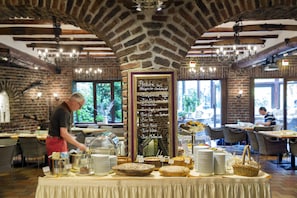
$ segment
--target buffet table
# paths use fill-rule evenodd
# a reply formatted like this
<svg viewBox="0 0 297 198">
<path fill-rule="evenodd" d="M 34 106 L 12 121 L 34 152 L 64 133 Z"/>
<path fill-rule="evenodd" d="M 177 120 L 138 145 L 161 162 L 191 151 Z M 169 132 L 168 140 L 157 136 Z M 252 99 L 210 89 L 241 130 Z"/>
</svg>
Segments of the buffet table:
<svg viewBox="0 0 297 198">
<path fill-rule="evenodd" d="M 69 198 L 90 197 L 94 198 L 98 197 L 111 198 L 156 198 L 160 197 L 165 198 L 203 198 L 226 197 L 230 198 L 234 197 L 239 198 L 252 198 L 257 197 L 266 198 L 270 198 L 271 196 L 269 180 L 270 176 L 262 171 L 258 177 L 244 177 L 229 175 L 223 176 L 201 177 L 197 176 L 183 177 L 163 177 L 159 175 L 159 172 L 155 171 L 149 176 L 143 177 L 125 177 L 112 174 L 104 177 L 92 176 L 57 177 L 51 176 L 39 177 L 35 198 L 47 198 L 58 197 Z"/>
</svg>

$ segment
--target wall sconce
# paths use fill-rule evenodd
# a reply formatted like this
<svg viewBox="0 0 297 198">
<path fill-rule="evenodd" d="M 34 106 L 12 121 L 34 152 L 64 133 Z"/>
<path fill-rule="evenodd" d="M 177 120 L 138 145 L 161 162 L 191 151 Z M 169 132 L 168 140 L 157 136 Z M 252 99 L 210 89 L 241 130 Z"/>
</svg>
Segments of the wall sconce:
<svg viewBox="0 0 297 198">
<path fill-rule="evenodd" d="M 37 92 L 35 100 L 33 97 L 32 101 L 40 99 L 42 95 L 42 92 Z"/>
<path fill-rule="evenodd" d="M 60 99 L 58 94 L 57 93 L 53 93 L 53 96 L 56 101 L 60 101 L 58 100 Z"/>
<path fill-rule="evenodd" d="M 286 59 L 282 59 L 282 63 L 281 61 L 282 66 L 289 66 L 289 61 Z"/>
<path fill-rule="evenodd" d="M 37 95 L 37 99 L 40 99 L 42 95 L 42 92 L 38 92 Z"/>
<path fill-rule="evenodd" d="M 241 98 L 243 91 L 244 90 L 239 90 L 238 95 L 236 96 L 239 100 Z"/>
<path fill-rule="evenodd" d="M 192 73 L 196 73 L 196 68 L 195 70 L 196 66 L 196 62 L 194 61 L 190 61 L 189 64 L 189 71 Z"/>
</svg>

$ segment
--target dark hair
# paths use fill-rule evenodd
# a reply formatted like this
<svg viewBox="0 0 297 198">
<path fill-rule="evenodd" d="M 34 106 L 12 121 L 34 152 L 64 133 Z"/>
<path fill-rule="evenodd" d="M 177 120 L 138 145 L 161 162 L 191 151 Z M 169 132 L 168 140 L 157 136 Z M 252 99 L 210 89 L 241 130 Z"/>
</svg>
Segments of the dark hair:
<svg viewBox="0 0 297 198">
<path fill-rule="evenodd" d="M 261 111 L 262 110 L 266 112 L 267 111 L 265 107 L 260 107 L 259 110 Z"/>
</svg>

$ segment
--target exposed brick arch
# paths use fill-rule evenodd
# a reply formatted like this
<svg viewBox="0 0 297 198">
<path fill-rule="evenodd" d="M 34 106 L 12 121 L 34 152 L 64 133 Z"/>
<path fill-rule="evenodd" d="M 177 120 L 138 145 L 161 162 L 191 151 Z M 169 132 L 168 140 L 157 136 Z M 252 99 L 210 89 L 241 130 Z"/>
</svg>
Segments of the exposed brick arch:
<svg viewBox="0 0 297 198">
<path fill-rule="evenodd" d="M 5 91 L 8 95 L 8 96 L 14 100 L 19 100 L 20 94 L 17 89 L 12 82 L 4 80 L 0 81 L 0 92 Z"/>
<path fill-rule="evenodd" d="M 17 112 L 16 109 L 17 104 L 20 104 L 21 98 L 20 96 L 21 94 L 12 82 L 8 80 L 1 80 L 0 83 L 0 94 L 3 91 L 5 91 L 7 94 L 9 98 L 10 108 L 10 116 L 12 119 Z"/>
<path fill-rule="evenodd" d="M 41 18 L 50 18 L 54 15 L 66 23 L 77 25 L 95 34 L 104 40 L 113 49 L 121 64 L 121 69 L 125 70 L 137 67 L 145 68 L 150 67 L 158 68 L 163 67 L 179 68 L 181 60 L 186 56 L 187 52 L 199 36 L 210 28 L 220 24 L 225 21 L 240 17 L 249 18 L 253 17 L 262 18 L 270 18 L 274 17 L 291 18 L 295 17 L 296 11 L 296 1 L 264 0 L 253 0 L 249 1 L 243 0 L 227 0 L 223 1 L 211 0 L 193 0 L 177 1 L 161 12 L 156 13 L 154 10 L 147 10 L 143 12 L 134 12 L 128 9 L 121 3 L 115 0 L 104 0 L 100 1 L 90 0 L 74 1 L 70 0 L 40 1 L 33 0 L 29 1 L 2 1 L 0 17 L 29 16 Z"/>
</svg>

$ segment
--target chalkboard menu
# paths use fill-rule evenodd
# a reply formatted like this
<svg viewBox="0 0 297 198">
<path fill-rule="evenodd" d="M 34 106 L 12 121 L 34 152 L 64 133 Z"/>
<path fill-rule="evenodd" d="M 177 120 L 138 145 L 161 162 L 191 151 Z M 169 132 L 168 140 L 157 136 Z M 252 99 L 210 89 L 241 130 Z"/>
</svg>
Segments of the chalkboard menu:
<svg viewBox="0 0 297 198">
<path fill-rule="evenodd" d="M 129 117 L 128 121 L 129 125 L 129 150 L 133 159 L 138 155 L 143 155 L 143 157 L 160 155 L 169 156 L 174 156 L 176 151 L 176 114 L 175 90 L 176 78 L 175 72 L 171 71 L 167 71 L 163 72 L 130 72 L 129 79 Z"/>
</svg>

